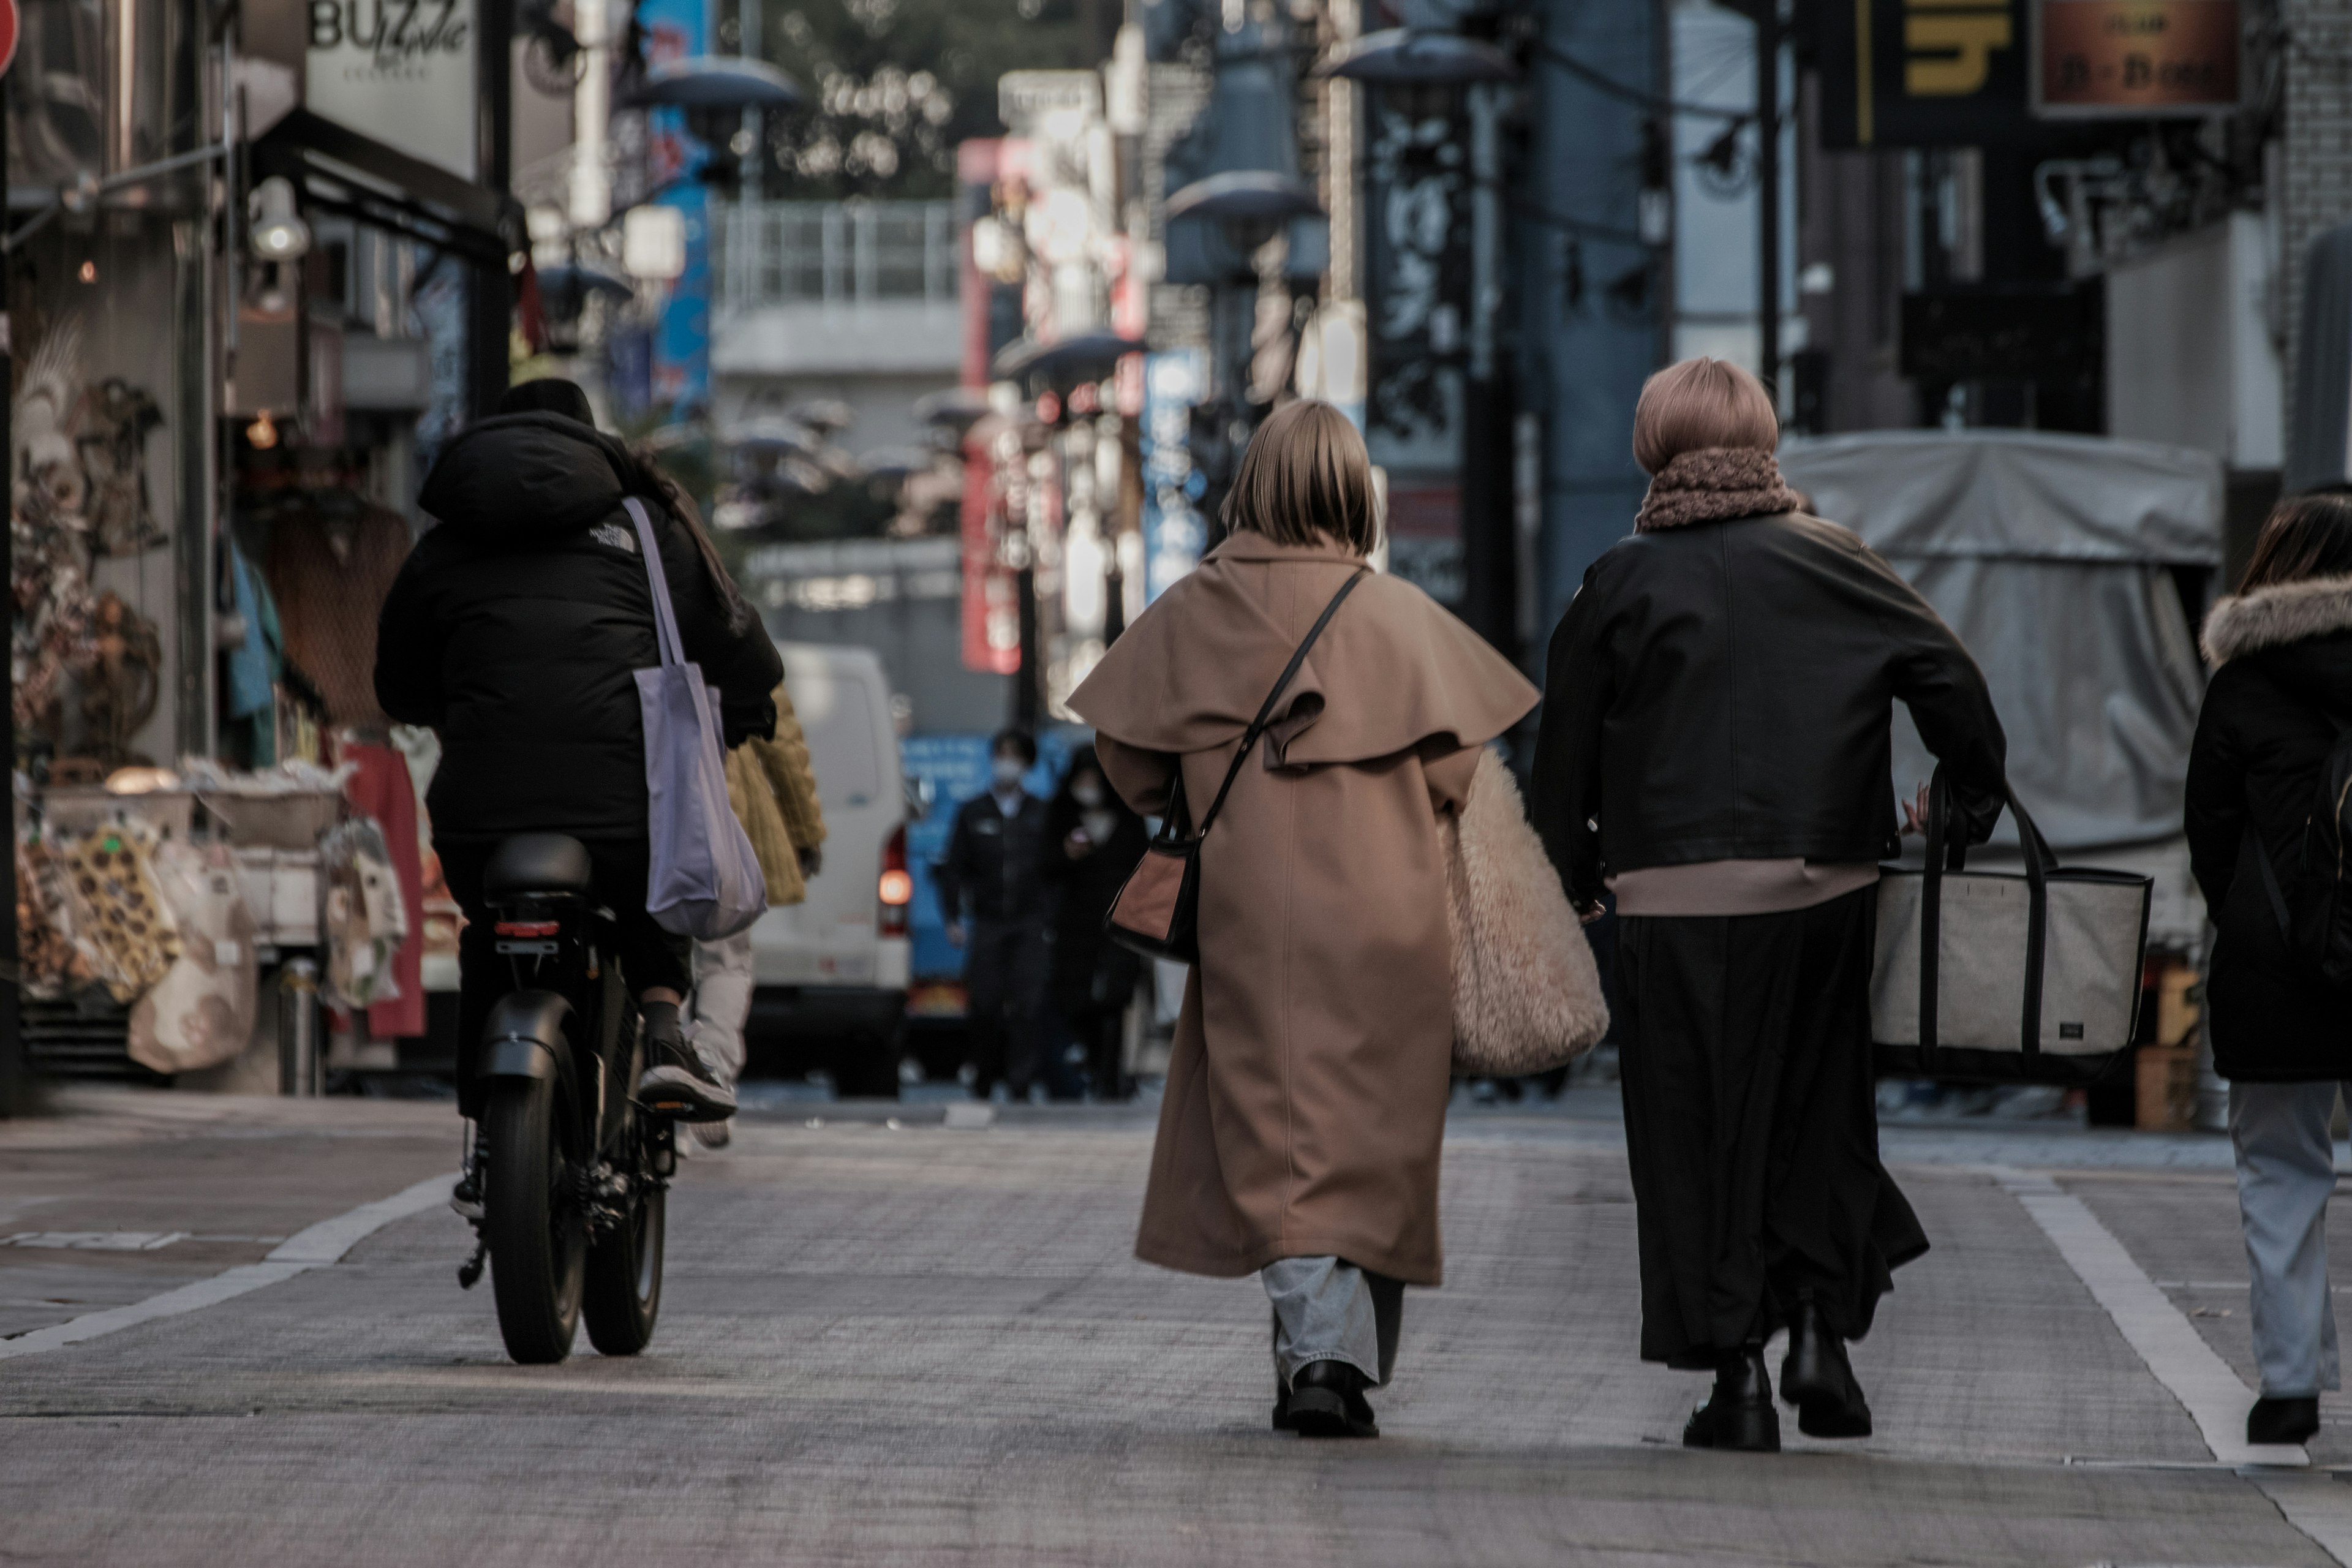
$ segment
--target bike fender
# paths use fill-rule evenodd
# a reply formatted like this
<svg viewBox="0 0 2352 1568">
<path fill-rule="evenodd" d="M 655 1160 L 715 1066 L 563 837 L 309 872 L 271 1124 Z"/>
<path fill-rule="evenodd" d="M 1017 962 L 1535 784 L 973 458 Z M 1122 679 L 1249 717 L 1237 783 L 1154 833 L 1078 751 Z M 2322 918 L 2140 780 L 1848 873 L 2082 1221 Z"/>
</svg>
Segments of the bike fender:
<svg viewBox="0 0 2352 1568">
<path fill-rule="evenodd" d="M 483 1076 L 568 1079 L 571 1075 L 565 1040 L 572 1011 L 570 1002 L 552 991 L 527 990 L 509 994 L 495 1004 L 484 1033 Z"/>
</svg>

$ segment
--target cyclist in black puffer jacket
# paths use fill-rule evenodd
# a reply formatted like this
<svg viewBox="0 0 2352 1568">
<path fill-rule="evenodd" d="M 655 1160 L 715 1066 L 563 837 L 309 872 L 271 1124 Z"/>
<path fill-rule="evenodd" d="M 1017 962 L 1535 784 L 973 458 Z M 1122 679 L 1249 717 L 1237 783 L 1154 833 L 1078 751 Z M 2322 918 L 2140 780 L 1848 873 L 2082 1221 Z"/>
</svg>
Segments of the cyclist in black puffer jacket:
<svg viewBox="0 0 2352 1568">
<path fill-rule="evenodd" d="M 642 717 L 634 672 L 661 662 L 647 575 L 625 497 L 644 501 L 660 548 L 686 656 L 720 694 L 725 744 L 772 735 L 782 661 L 759 618 L 735 590 L 682 491 L 594 425 L 585 395 L 572 382 L 541 379 L 511 389 L 496 416 L 456 437 L 434 465 L 419 502 L 437 521 L 406 561 L 381 612 L 374 679 L 379 702 L 393 719 L 434 728 L 443 747 L 427 801 L 447 884 L 470 921 L 461 942 L 460 1110 L 474 1117 L 482 1107 L 469 1057 L 496 998 L 481 874 L 499 841 L 519 832 L 562 833 L 581 840 L 591 853 L 596 898 L 617 912 L 620 966 L 640 1005 L 655 1064 L 642 1089 L 664 1088 L 719 1116 L 733 1110 L 733 1097 L 684 1044 L 677 1008 L 690 983 L 689 942 L 663 930 L 644 910 L 650 858 Z"/>
</svg>

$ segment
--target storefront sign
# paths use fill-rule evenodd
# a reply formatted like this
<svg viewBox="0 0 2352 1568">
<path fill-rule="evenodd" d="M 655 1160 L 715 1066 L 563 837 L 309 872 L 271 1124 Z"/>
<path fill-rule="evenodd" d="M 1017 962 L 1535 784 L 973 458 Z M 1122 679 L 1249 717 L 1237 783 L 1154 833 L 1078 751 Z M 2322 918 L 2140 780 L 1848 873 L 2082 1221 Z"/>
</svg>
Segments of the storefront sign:
<svg viewBox="0 0 2352 1568">
<path fill-rule="evenodd" d="M 1207 393 L 1207 361 L 1202 350 L 1187 348 L 1145 355 L 1140 438 L 1144 496 L 1142 512 L 1146 601 L 1152 601 L 1197 564 L 1207 543 L 1207 521 L 1197 506 L 1203 490 L 1202 478 L 1193 464 L 1190 444 L 1192 413 Z"/>
<path fill-rule="evenodd" d="M 1818 26 L 1822 140 L 1824 147 L 2027 145 L 2049 133 L 2035 123 L 2028 106 L 2030 0 L 1854 0 L 1821 6 Z"/>
<path fill-rule="evenodd" d="M 1462 342 L 1470 299 L 1469 174 L 1457 151 L 1468 142 L 1467 114 L 1458 104 L 1443 116 L 1428 115 L 1412 98 L 1382 89 L 1367 94 L 1368 150 L 1364 163 L 1366 228 L 1366 440 L 1371 461 L 1387 473 L 1390 569 L 1446 605 L 1460 605 L 1465 583 L 1460 493 L 1464 443 Z"/>
<path fill-rule="evenodd" d="M 650 374 L 652 401 L 680 419 L 708 411 L 710 396 L 709 336 L 712 290 L 708 188 L 695 176 L 713 152 L 688 132 L 682 110 L 660 108 L 646 115 L 646 169 L 662 193 L 656 202 L 677 213 L 677 231 L 684 240 L 682 265 L 674 278 L 654 333 Z M 706 0 L 639 0 L 635 21 L 647 34 L 646 58 L 652 66 L 708 53 L 711 20 Z"/>
<path fill-rule="evenodd" d="M 478 179 L 476 0 L 308 0 L 308 44 L 304 105 L 313 112 L 470 181 Z"/>
<path fill-rule="evenodd" d="M 2037 18 L 2036 110 L 2045 116 L 2079 118 L 2221 112 L 2234 109 L 2240 101 L 2241 16 L 2237 0 L 2042 0 Z"/>
</svg>

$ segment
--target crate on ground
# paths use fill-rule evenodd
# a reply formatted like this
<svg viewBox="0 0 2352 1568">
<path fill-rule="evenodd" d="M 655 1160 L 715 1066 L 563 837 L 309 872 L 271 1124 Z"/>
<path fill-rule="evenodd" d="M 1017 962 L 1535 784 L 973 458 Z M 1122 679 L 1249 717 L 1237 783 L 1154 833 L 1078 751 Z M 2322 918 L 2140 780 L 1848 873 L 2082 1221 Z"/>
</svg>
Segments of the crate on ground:
<svg viewBox="0 0 2352 1568">
<path fill-rule="evenodd" d="M 2144 1131 L 2185 1131 L 2192 1126 L 2197 1097 L 2196 1046 L 2192 1043 L 2182 1045 L 2153 1045 L 2141 1047 L 2136 1055 L 2137 1093 L 2135 1125 Z"/>
<path fill-rule="evenodd" d="M 289 848 L 240 845 L 234 851 L 245 900 L 255 922 L 257 942 L 283 947 L 313 946 L 319 942 L 320 857 L 315 848 Z"/>
</svg>

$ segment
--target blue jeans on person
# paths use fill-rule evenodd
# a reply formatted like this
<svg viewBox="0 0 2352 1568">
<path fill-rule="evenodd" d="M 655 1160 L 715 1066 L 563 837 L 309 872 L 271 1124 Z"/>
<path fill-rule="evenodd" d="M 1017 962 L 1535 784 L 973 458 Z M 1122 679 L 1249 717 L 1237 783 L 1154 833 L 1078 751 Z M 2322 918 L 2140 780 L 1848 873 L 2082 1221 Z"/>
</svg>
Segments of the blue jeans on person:
<svg viewBox="0 0 2352 1568">
<path fill-rule="evenodd" d="M 1286 1389 L 1300 1369 L 1318 1360 L 1339 1360 L 1358 1368 L 1373 1385 L 1385 1385 L 1392 1374 L 1401 1322 L 1402 1281 L 1367 1271 L 1333 1256 L 1282 1258 L 1266 1265 L 1259 1273 L 1274 1310 L 1273 1357 L 1277 1378 Z"/>
<path fill-rule="evenodd" d="M 2280 1398 L 2313 1397 L 2341 1386 L 2337 1338 L 2326 1268 L 2325 1221 L 2326 1205 L 2336 1181 L 2330 1127 L 2339 1087 L 2335 1081 L 2277 1083 L 2237 1081 L 2231 1085 L 2229 1121 L 2235 1157 L 2242 1226 L 2251 1278 L 2252 1334 L 2263 1396 Z"/>
</svg>

